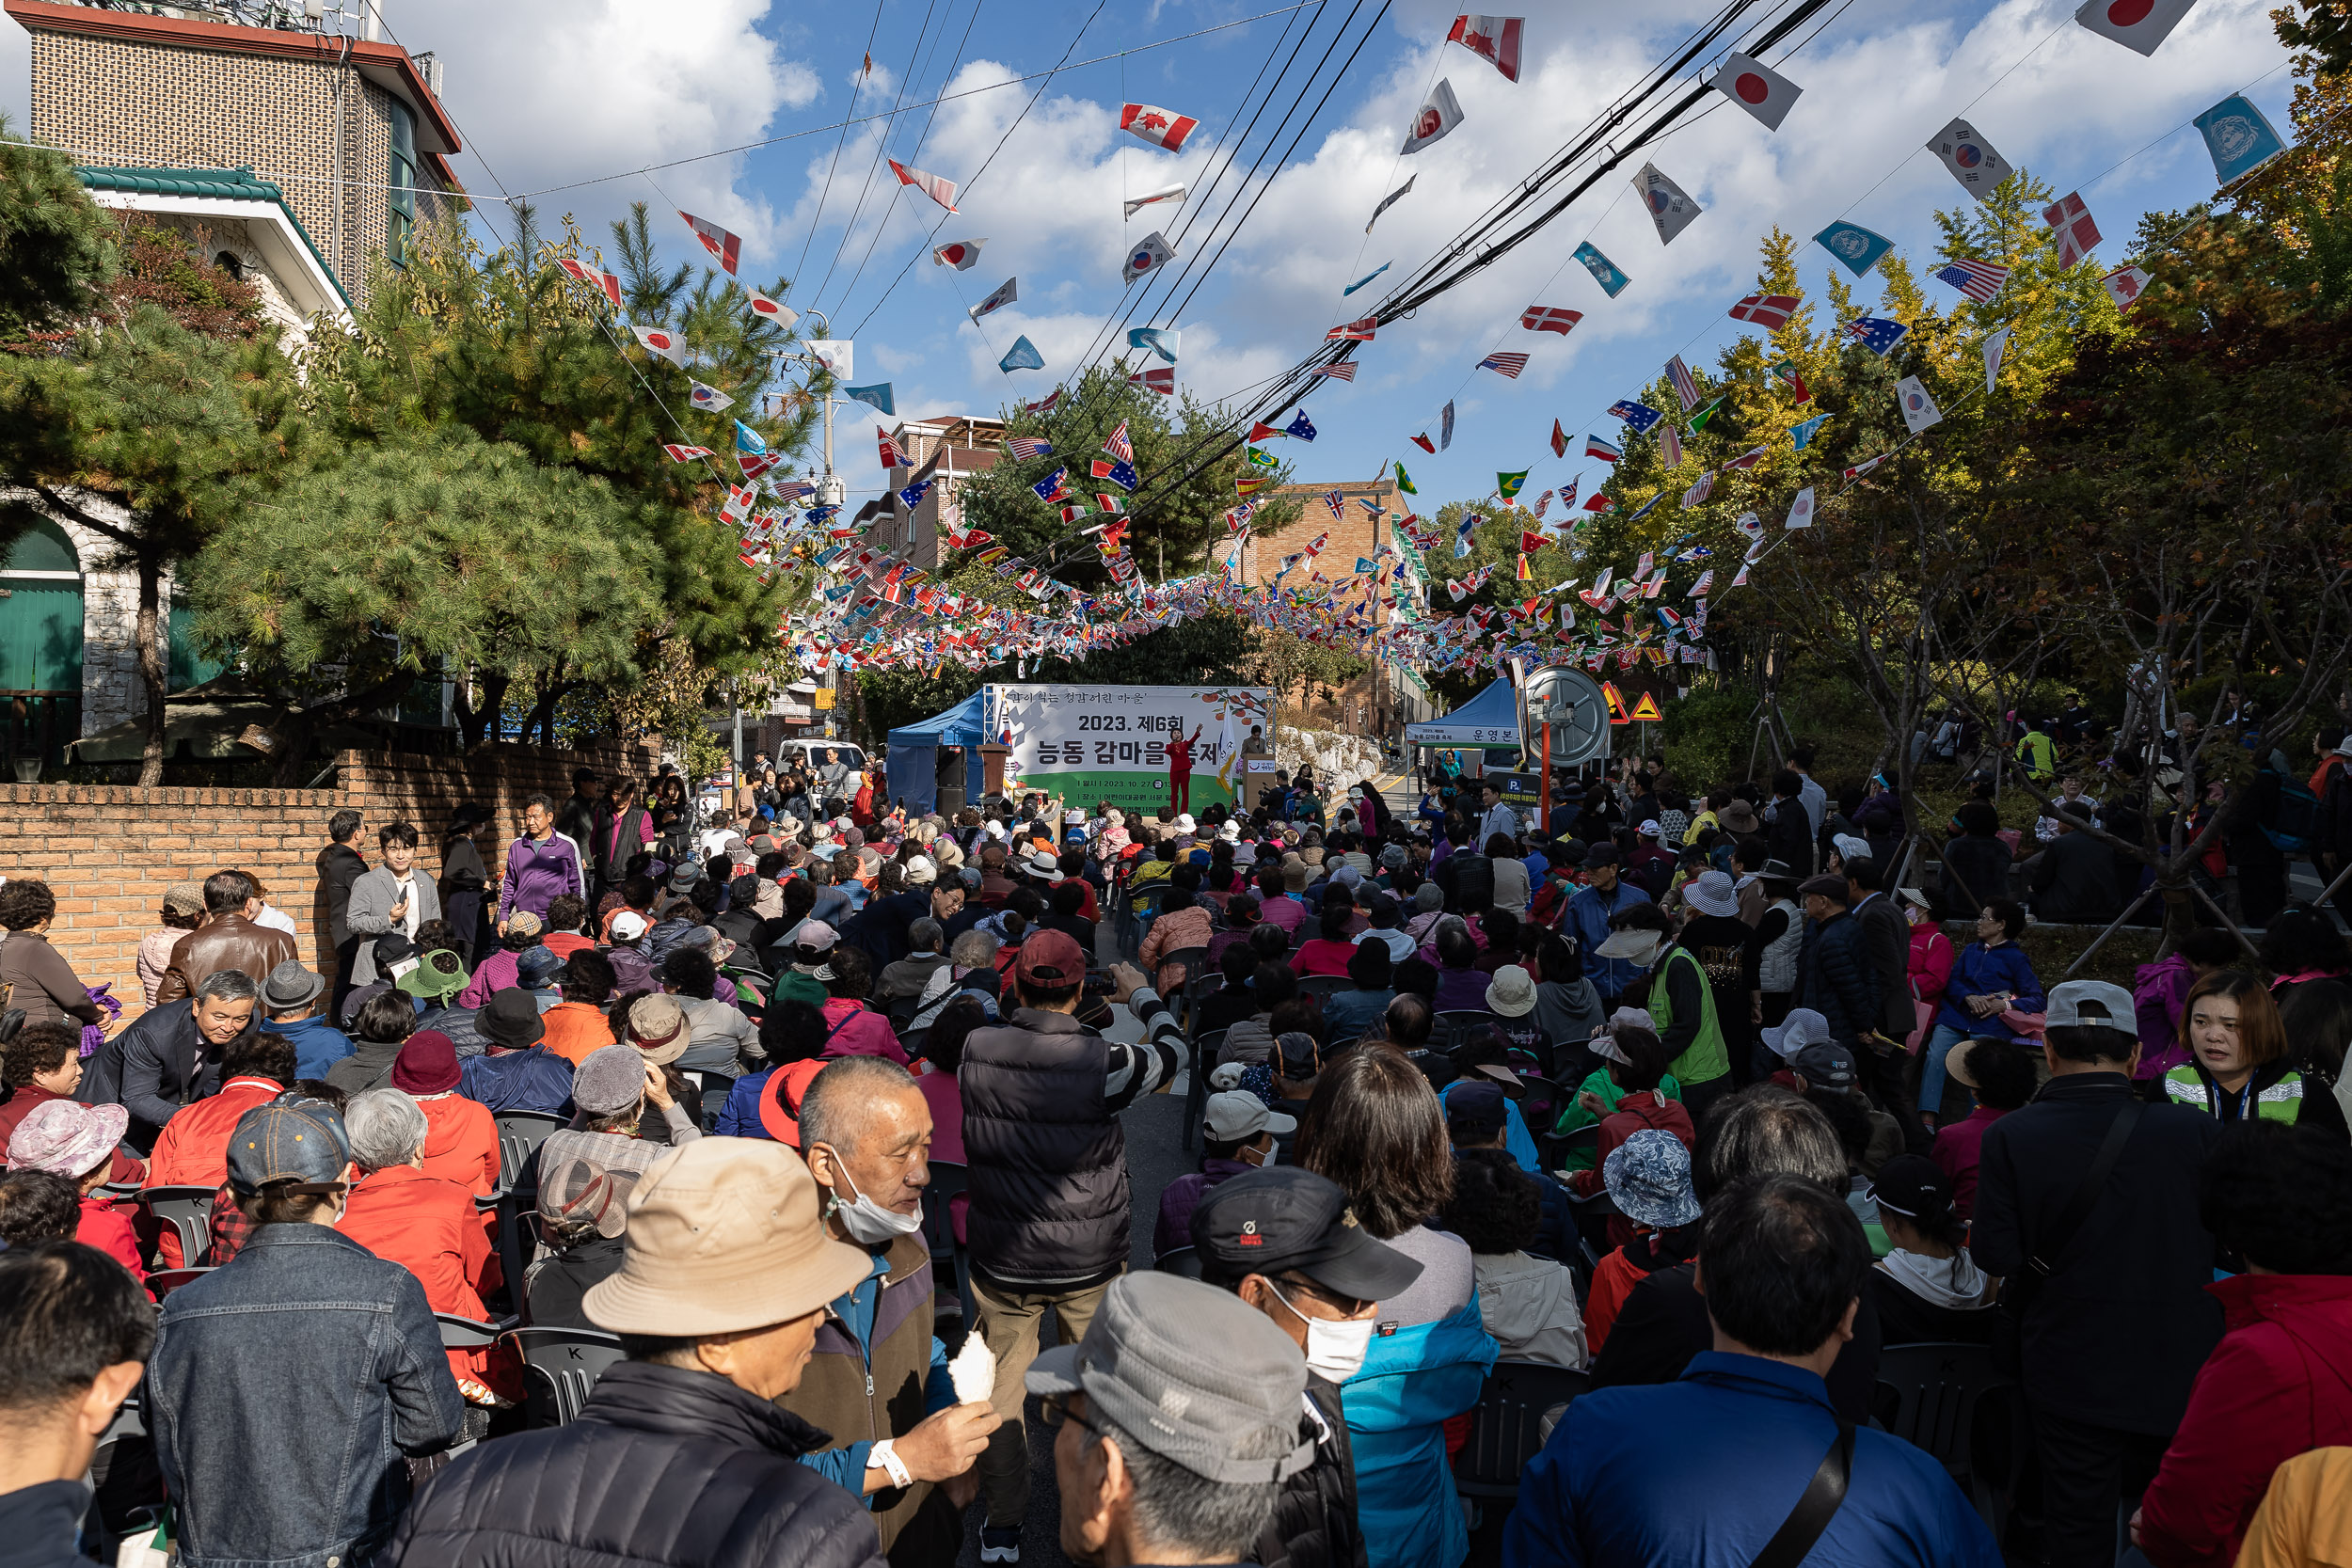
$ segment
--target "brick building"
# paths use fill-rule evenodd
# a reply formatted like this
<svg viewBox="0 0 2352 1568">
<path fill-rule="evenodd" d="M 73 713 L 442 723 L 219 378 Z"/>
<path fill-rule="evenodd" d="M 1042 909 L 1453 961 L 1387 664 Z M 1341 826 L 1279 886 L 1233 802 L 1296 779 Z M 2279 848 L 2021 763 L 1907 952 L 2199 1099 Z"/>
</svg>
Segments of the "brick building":
<svg viewBox="0 0 2352 1568">
<path fill-rule="evenodd" d="M 902 556 L 926 570 L 938 564 L 943 526 L 960 532 L 962 525 L 957 490 L 959 479 L 992 468 L 1000 456 L 1009 427 L 999 420 L 953 415 L 901 422 L 891 434 L 894 444 L 911 466 L 888 470 L 890 491 L 874 515 L 879 525 L 868 538 L 875 547 Z M 936 483 L 910 512 L 897 495 L 936 455 L 940 458 Z"/>
<path fill-rule="evenodd" d="M 364 304 L 373 257 L 400 264 L 418 226 L 451 217 L 463 208 L 464 192 L 446 163 L 460 140 L 437 94 L 440 62 L 381 40 L 373 0 L 358 14 L 358 38 L 328 30 L 301 5 L 249 8 L 283 25 L 243 25 L 232 20 L 247 8 L 189 5 L 136 10 L 33 0 L 5 0 L 6 11 L 31 39 L 31 135 L 72 156 L 102 202 L 152 212 L 192 231 L 198 221 L 280 227 L 264 208 L 281 211 L 290 233 L 223 245 L 245 265 L 248 259 L 289 299 L 301 293 L 309 265 L 295 251 L 307 247 L 343 295 Z M 220 200 L 247 203 L 232 212 L 206 209 Z"/>
<path fill-rule="evenodd" d="M 1212 547 L 1212 564 L 1237 571 L 1244 581 L 1267 585 L 1280 573 L 1282 558 L 1299 553 L 1320 534 L 1328 534 L 1317 563 L 1334 582 L 1351 573 L 1357 558 L 1375 559 L 1392 538 L 1396 521 L 1410 506 L 1391 478 L 1363 482 L 1299 483 L 1278 486 L 1261 494 L 1263 499 L 1296 502 L 1298 518 L 1262 539 L 1255 530 Z M 1407 721 L 1428 716 L 1428 705 L 1382 665 L 1376 664 L 1338 688 L 1327 689 L 1305 685 L 1281 696 L 1287 721 L 1372 736 L 1391 736 Z M 1335 494 L 1340 498 L 1341 515 L 1335 518 L 1327 501 Z M 1378 515 L 1365 508 L 1364 501 L 1382 509 Z M 1388 612 L 1375 611 L 1384 622 Z"/>
<path fill-rule="evenodd" d="M 343 323 L 366 298 L 376 260 L 402 265 L 420 225 L 454 221 L 466 198 L 447 162 L 460 141 L 438 99 L 439 62 L 383 40 L 374 0 L 263 5 L 243 1 L 127 8 L 4 0 L 6 12 L 30 34 L 31 136 L 70 155 L 95 200 L 185 236 L 197 258 L 258 287 L 263 313 L 296 349 L 319 323 Z M 0 751 L 54 766 L 72 740 L 144 714 L 146 694 L 135 674 L 136 579 L 110 567 L 108 542 L 68 518 L 49 518 L 0 554 Z M 167 580 L 173 690 L 215 673 L 195 657 L 185 632 L 190 613 Z M 347 21 L 359 36 L 332 30 Z"/>
</svg>

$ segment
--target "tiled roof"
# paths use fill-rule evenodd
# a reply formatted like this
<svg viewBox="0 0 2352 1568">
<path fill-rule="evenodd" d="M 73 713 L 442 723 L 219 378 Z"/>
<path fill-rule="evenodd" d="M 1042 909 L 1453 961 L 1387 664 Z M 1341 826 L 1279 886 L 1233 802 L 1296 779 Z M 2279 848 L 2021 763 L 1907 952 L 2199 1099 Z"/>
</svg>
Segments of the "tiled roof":
<svg viewBox="0 0 2352 1568">
<path fill-rule="evenodd" d="M 276 183 L 258 178 L 252 167 L 205 168 L 77 166 L 75 173 L 87 188 L 209 199 L 265 201 L 276 205 L 348 309 L 351 298 Z"/>
</svg>

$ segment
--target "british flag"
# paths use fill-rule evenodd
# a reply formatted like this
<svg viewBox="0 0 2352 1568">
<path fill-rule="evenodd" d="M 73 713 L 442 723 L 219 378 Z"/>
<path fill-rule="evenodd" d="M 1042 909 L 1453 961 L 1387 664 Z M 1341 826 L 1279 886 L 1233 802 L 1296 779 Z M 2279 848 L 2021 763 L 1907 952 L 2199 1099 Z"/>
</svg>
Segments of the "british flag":
<svg viewBox="0 0 2352 1568">
<path fill-rule="evenodd" d="M 1128 433 L 1128 421 L 1122 420 L 1104 442 L 1102 449 L 1122 463 L 1133 463 L 1134 451 Z"/>
<path fill-rule="evenodd" d="M 1006 444 L 1010 454 L 1018 460 L 1027 460 L 1050 454 L 1055 451 L 1049 442 L 1041 438 L 1015 437 L 1008 440 Z"/>
<path fill-rule="evenodd" d="M 1525 368 L 1530 358 L 1527 353 L 1495 353 L 1484 357 L 1475 368 L 1491 370 L 1510 379 L 1516 379 Z"/>
<path fill-rule="evenodd" d="M 1335 490 L 1326 494 L 1322 499 L 1335 521 L 1344 521 L 1344 498 L 1342 492 Z"/>
<path fill-rule="evenodd" d="M 1970 298 L 1982 303 L 1991 300 L 2003 286 L 2011 269 L 1968 259 L 1961 259 L 1938 270 L 1936 277 L 1958 290 Z"/>
</svg>

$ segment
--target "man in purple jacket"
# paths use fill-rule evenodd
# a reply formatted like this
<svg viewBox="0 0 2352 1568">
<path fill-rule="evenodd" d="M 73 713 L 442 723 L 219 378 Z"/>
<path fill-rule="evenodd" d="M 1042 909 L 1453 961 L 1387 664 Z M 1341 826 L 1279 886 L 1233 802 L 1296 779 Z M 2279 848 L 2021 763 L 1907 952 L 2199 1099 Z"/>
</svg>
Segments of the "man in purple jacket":
<svg viewBox="0 0 2352 1568">
<path fill-rule="evenodd" d="M 575 840 L 555 831 L 552 802 L 547 795 L 530 796 L 524 813 L 525 835 L 508 845 L 497 910 L 499 934 L 504 936 L 511 914 L 520 909 L 545 919 L 551 901 L 567 894 L 590 901 L 583 871 L 585 858 Z"/>
</svg>

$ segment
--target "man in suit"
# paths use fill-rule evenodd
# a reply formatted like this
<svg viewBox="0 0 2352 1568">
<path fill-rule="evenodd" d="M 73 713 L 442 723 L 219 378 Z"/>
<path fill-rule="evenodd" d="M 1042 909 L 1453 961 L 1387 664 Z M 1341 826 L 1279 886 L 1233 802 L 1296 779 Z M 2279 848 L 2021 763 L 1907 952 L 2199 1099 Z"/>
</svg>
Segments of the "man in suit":
<svg viewBox="0 0 2352 1568">
<path fill-rule="evenodd" d="M 1902 1042 L 1917 1025 L 1909 984 L 1910 926 L 1891 895 L 1883 891 L 1883 874 L 1874 860 L 1858 858 L 1844 863 L 1851 913 L 1862 927 L 1864 954 L 1876 973 L 1881 989 L 1878 1019 L 1871 1029 L 1879 1038 Z M 1859 1042 L 1857 1054 L 1870 1097 L 1903 1128 L 1909 1152 L 1926 1155 L 1932 1142 L 1915 1112 L 1906 1077 L 1910 1057 L 1899 1049 L 1882 1050 L 1867 1037 Z"/>
<path fill-rule="evenodd" d="M 356 942 L 347 927 L 347 911 L 353 886 L 368 868 L 363 856 L 356 847 L 356 841 L 363 827 L 363 815 L 353 809 L 336 811 L 328 824 L 330 844 L 321 851 L 316 861 L 331 945 L 337 954 L 330 1013 L 339 1017 L 343 1000 L 352 987 L 351 973 Z"/>
<path fill-rule="evenodd" d="M 355 987 L 373 984 L 377 977 L 373 958 L 374 939 L 395 930 L 413 941 L 422 923 L 441 919 L 441 907 L 434 879 L 415 863 L 419 834 L 413 824 L 399 820 L 386 825 L 378 833 L 383 863 L 354 883 L 348 915 L 349 928 L 358 940 L 351 974 Z"/>
<path fill-rule="evenodd" d="M 151 1150 L 163 1126 L 178 1109 L 218 1090 L 221 1062 L 231 1046 L 257 1032 L 260 987 L 239 969 L 224 968 L 212 973 L 197 984 L 193 997 L 153 1007 L 103 1044 L 93 1056 L 74 1097 L 87 1104 L 121 1103 L 132 1115 L 122 1141 L 144 1154 Z"/>
</svg>

